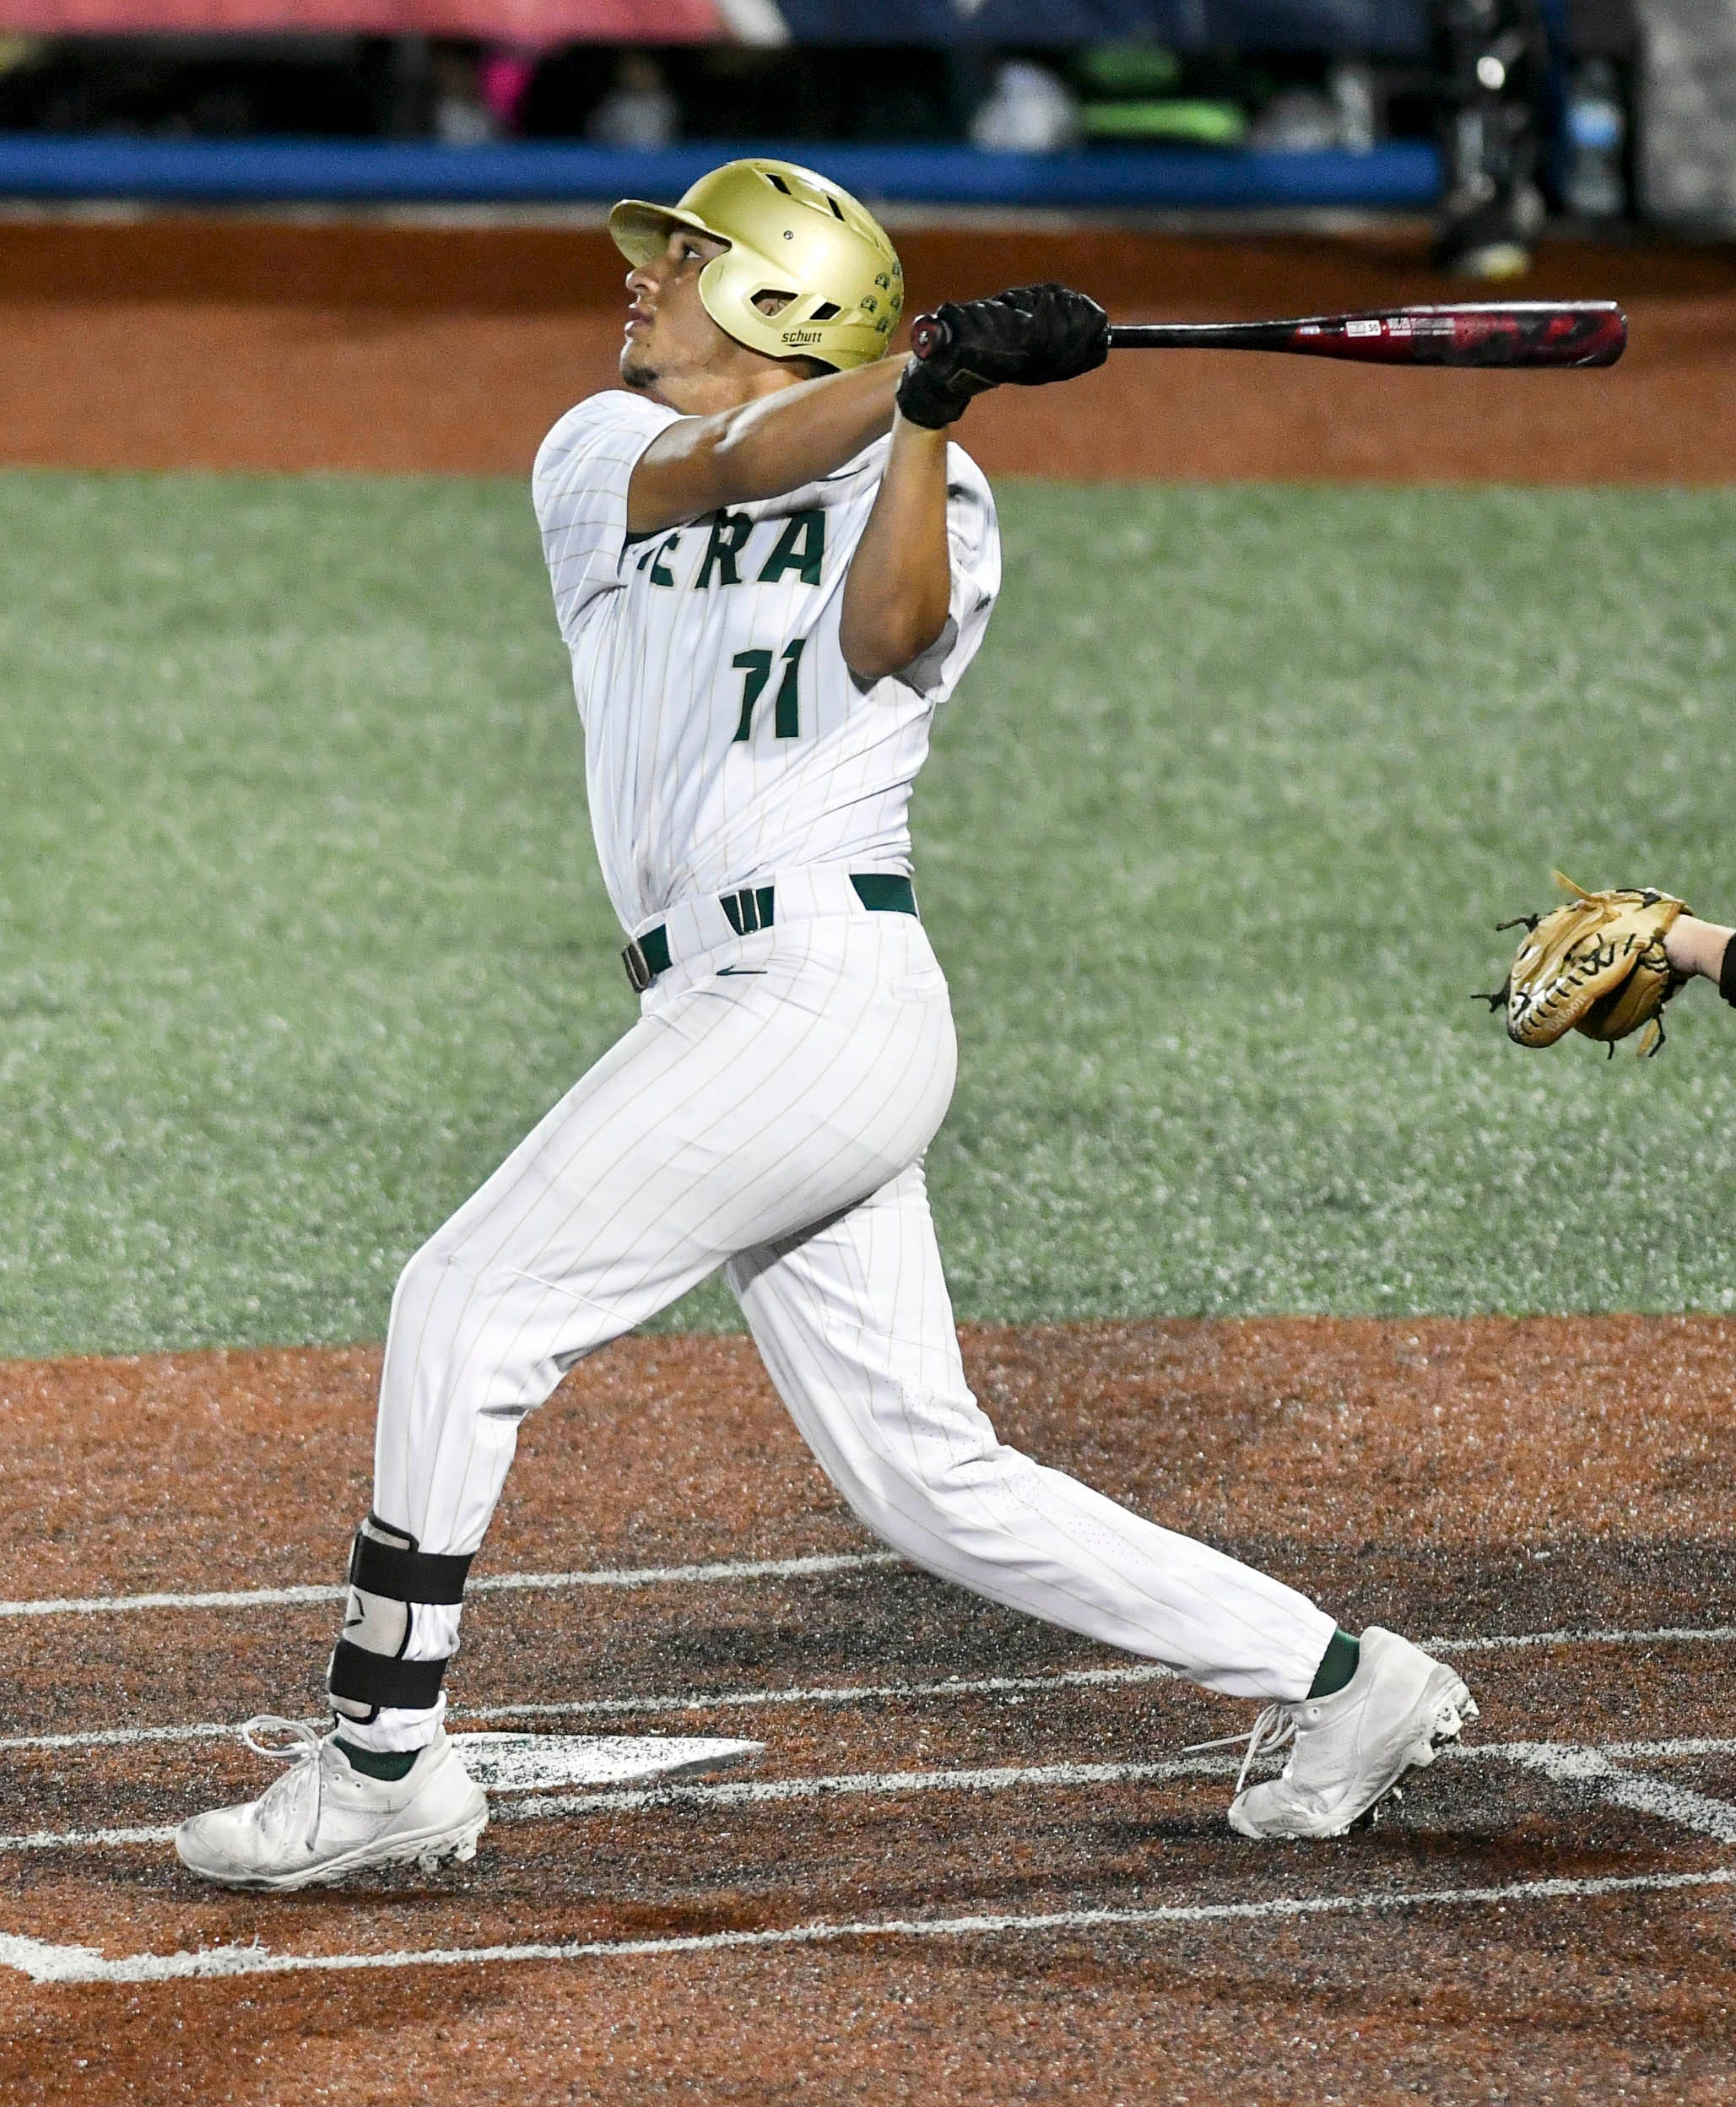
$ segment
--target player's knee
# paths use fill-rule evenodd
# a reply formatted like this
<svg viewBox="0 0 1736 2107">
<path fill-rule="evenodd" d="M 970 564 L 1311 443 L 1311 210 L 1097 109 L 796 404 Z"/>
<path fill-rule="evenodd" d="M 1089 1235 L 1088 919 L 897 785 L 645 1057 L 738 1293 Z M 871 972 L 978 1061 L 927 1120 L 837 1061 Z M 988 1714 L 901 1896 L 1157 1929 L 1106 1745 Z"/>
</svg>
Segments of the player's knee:
<svg viewBox="0 0 1736 2107">
<path fill-rule="evenodd" d="M 990 1432 L 941 1456 L 883 1453 L 858 1460 L 838 1476 L 839 1489 L 858 1520 L 895 1548 L 917 1552 L 937 1536 L 953 1539 L 994 1507 L 1010 1452 Z"/>
<path fill-rule="evenodd" d="M 453 1274 L 461 1268 L 458 1243 L 443 1229 L 428 1240 L 408 1259 L 401 1270 L 393 1293 L 391 1314 L 394 1325 L 404 1316 L 430 1308 L 450 1286 Z"/>
</svg>

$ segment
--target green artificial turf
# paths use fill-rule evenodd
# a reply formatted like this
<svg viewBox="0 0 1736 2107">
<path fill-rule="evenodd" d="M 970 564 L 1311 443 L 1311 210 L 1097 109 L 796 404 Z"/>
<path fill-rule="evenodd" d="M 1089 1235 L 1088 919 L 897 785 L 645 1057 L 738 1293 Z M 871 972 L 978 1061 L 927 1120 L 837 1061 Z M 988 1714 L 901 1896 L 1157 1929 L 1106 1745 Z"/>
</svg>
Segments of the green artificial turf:
<svg viewBox="0 0 1736 2107">
<path fill-rule="evenodd" d="M 1736 546 L 1736 494 L 1116 489 L 1011 485 L 1003 490 L 1008 578 L 988 646 L 941 725 L 917 803 L 919 884 L 960 1016 L 963 1079 L 930 1166 L 960 1315 L 1012 1321 L 1149 1313 L 1723 1308 L 1736 1305 L 1736 1133 L 1726 1113 L 1736 1020 L 1701 986 L 1676 1004 L 1667 1054 L 1646 1065 L 1575 1040 L 1544 1055 L 1516 1051 L 1469 993 L 1502 978 L 1501 916 L 1549 902 L 1552 859 L 1587 884 L 1654 880 L 1736 920 L 1728 595 Z M 494 483 L 11 475 L 1 478 L 5 794 L 0 826 L 0 1353 L 379 1336 L 397 1267 L 633 1015 L 587 838 L 578 738 L 523 489 Z M 671 1321 L 729 1321 L 714 1287 Z"/>
</svg>

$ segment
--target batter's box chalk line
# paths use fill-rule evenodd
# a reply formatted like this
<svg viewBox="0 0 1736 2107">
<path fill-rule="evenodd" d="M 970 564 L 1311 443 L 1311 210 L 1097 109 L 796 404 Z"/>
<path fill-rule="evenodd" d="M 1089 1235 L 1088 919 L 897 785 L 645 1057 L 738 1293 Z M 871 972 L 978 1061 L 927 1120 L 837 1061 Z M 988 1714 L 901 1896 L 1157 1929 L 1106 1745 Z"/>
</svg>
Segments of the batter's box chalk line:
<svg viewBox="0 0 1736 2107">
<path fill-rule="evenodd" d="M 1234 1756 L 1185 1756 L 1141 1763 L 1058 1763 L 836 1774 L 763 1780 L 691 1781 L 695 1772 L 749 1763 L 762 1752 L 762 1744 L 697 1739 L 453 1735 L 452 1741 L 470 1768 L 506 1798 L 492 1812 L 500 1824 L 662 1810 L 684 1805 L 715 1809 L 917 1794 L 1071 1790 L 1231 1774 L 1238 1767 Z M 1603 1745 L 1520 1742 L 1449 1746 L 1437 1759 L 1452 1763 L 1502 1762 L 1532 1771 L 1553 1783 L 1590 1787 L 1597 1797 L 1723 1843 L 1736 1843 L 1736 1806 L 1639 1774 L 1629 1765 L 1736 1754 L 1736 1740 L 1679 1739 Z M 173 1840 L 172 1825 L 0 1833 L 0 1854 L 162 1846 Z M 574 1793 L 538 1790 L 549 1784 L 590 1779 L 592 1788 Z M 652 1777 L 650 1785 L 593 1782 L 635 1775 Z"/>
<path fill-rule="evenodd" d="M 630 1590 L 826 1577 L 905 1563 L 896 1553 L 889 1551 L 798 1556 L 776 1559 L 715 1561 L 684 1565 L 480 1575 L 467 1583 L 467 1595 L 521 1592 L 560 1592 L 581 1589 Z M 327 1604 L 347 1599 L 347 1584 L 178 1593 L 163 1592 L 95 1596 L 0 1601 L 0 1618 L 105 1615 L 165 1611 L 248 1609 Z"/>
<path fill-rule="evenodd" d="M 95 1948 L 0 1933 L 0 1963 L 43 1985 L 145 1984 L 196 1978 L 438 1966 L 570 1962 L 890 1938 L 969 1937 L 1249 1921 L 1451 1907 L 1468 1909 L 1726 1886 L 1736 1881 L 1736 1867 L 1707 1871 L 1519 1882 L 1494 1887 L 1276 1898 L 1256 1902 L 813 1923 L 782 1928 L 653 1939 L 514 1944 L 462 1948 L 316 1954 L 276 1953 L 260 1944 L 111 1958 Z M 544 1784 L 591 1782 L 636 1764 L 662 1764 L 662 1784 L 650 1790 L 617 1788 L 509 1801 L 496 1817 L 524 1820 L 611 1809 L 620 1813 L 684 1800 L 721 1806 L 862 1794 L 1090 1785 L 1229 1771 L 1232 1758 L 1179 1758 L 1144 1765 L 1055 1765 L 682 1785 L 671 1779 L 753 1758 L 760 1745 L 744 1741 L 483 1734 L 453 1736 L 473 1774 L 497 1792 L 527 1792 Z M 1506 1762 L 1555 1783 L 1589 1788 L 1597 1798 L 1727 1844 L 1736 1843 L 1736 1806 L 1631 1769 L 1631 1763 L 1736 1753 L 1736 1739 L 1611 1743 L 1604 1746 L 1523 1741 L 1443 1750 L 1448 1762 Z M 172 1828 L 0 1837 L 0 1850 L 169 1842 Z"/>
<path fill-rule="evenodd" d="M 861 1940 L 961 1938 L 1265 1921 L 1449 1908 L 1480 1909 L 1639 1893 L 1722 1888 L 1736 1882 L 1736 1867 L 1701 1871 L 1522 1882 L 1490 1887 L 1275 1898 L 1247 1904 L 1176 1904 L 1143 1908 L 821 1922 L 767 1930 L 717 1932 L 659 1939 L 516 1944 L 462 1948 L 304 1954 L 273 1953 L 262 1944 L 109 1958 L 96 1949 L 0 1934 L 0 1962 L 42 1985 L 149 1984 L 200 1978 L 679 1956 L 731 1950 L 818 1945 Z"/>
<path fill-rule="evenodd" d="M 976 1697 L 1009 1697 L 1064 1690 L 1113 1690 L 1173 1680 L 1176 1672 L 1158 1664 L 1138 1662 L 1111 1667 L 1058 1671 L 1035 1675 L 945 1678 L 858 1684 L 777 1687 L 484 1706 L 453 1706 L 452 1718 L 471 1722 L 619 1717 L 644 1718 L 666 1714 L 803 1706 L 847 1705 L 885 1701 L 947 1703 Z M 1430 1638 L 1422 1642 L 1431 1652 L 1447 1655 L 1588 1646 L 1629 1648 L 1660 1644 L 1724 1644 L 1736 1639 L 1736 1626 L 1543 1630 L 1463 1638 Z M 201 1741 L 239 1732 L 241 1722 L 224 1720 L 0 1737 L 0 1752 L 82 1748 Z"/>
<path fill-rule="evenodd" d="M 1154 1663 L 1121 1668 L 1066 1671 L 1025 1676 L 960 1677 L 887 1683 L 771 1687 L 479 1707 L 453 1705 L 451 1714 L 455 1722 L 631 1715 L 642 1717 L 669 1713 L 868 1703 L 879 1701 L 955 1700 L 976 1696 L 1015 1697 L 1051 1691 L 1132 1687 L 1176 1679 L 1176 1671 Z M 0 1738 L 0 1752 L 122 1746 L 141 1743 L 200 1741 L 240 1733 L 241 1721 L 219 1721 L 128 1728 L 116 1728 Z"/>
<path fill-rule="evenodd" d="M 1599 1748 L 1565 1744 L 1520 1744 L 1490 1750 L 1555 1782 L 1587 1784 L 1605 1801 L 1707 1836 L 1721 1844 L 1736 1844 L 1736 1806 L 1669 1781 L 1648 1777 L 1625 1767 L 1617 1759 L 1620 1755 L 1645 1749 L 1643 1745 Z M 1728 1753 L 1733 1744 L 1664 1744 L 1653 1745 L 1653 1756 L 1668 1758 L 1686 1746 L 1696 1754 Z"/>
</svg>

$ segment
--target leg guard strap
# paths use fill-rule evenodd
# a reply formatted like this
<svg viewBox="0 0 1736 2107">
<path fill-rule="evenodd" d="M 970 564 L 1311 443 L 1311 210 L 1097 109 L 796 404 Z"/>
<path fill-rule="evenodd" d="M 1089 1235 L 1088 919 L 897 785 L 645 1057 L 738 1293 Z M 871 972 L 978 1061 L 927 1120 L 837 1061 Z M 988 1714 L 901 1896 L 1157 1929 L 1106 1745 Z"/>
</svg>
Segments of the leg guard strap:
<svg viewBox="0 0 1736 2107">
<path fill-rule="evenodd" d="M 473 1555 L 433 1555 L 415 1549 L 414 1538 L 404 1546 L 385 1540 L 364 1528 L 354 1538 L 349 1578 L 352 1586 L 400 1602 L 438 1605 L 460 1605 Z M 370 1522 L 376 1530 L 388 1527 L 370 1514 Z"/>
<path fill-rule="evenodd" d="M 331 1697 L 375 1709 L 430 1709 L 438 1703 L 447 1658 L 417 1660 L 389 1658 L 340 1638 L 333 1649 L 327 1679 Z"/>
</svg>

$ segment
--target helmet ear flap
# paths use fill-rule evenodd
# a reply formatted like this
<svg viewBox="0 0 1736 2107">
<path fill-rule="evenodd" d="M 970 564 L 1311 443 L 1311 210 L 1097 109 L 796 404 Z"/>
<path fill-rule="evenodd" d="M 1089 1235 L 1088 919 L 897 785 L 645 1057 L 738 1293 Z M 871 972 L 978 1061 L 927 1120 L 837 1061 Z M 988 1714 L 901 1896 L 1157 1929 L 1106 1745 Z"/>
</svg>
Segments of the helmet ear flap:
<svg viewBox="0 0 1736 2107">
<path fill-rule="evenodd" d="M 749 348 L 763 351 L 764 345 L 749 339 L 754 316 L 742 294 L 743 284 L 754 274 L 743 271 L 744 258 L 734 243 L 706 263 L 699 274 L 698 288 L 701 303 L 715 325 L 734 342 L 749 344 Z"/>
<path fill-rule="evenodd" d="M 732 339 L 766 356 L 796 355 L 803 347 L 787 347 L 781 339 L 788 316 L 800 311 L 805 297 L 797 285 L 781 282 L 776 263 L 740 241 L 733 239 L 729 247 L 704 265 L 697 283 L 701 302 L 717 326 Z M 772 291 L 790 295 L 787 308 L 767 313 L 756 302 Z"/>
<path fill-rule="evenodd" d="M 732 253 L 732 248 L 725 248 L 705 264 L 699 274 L 698 286 L 703 306 L 721 328 L 725 326 L 719 315 L 719 307 L 724 304 L 728 274 L 725 268 Z"/>
</svg>

